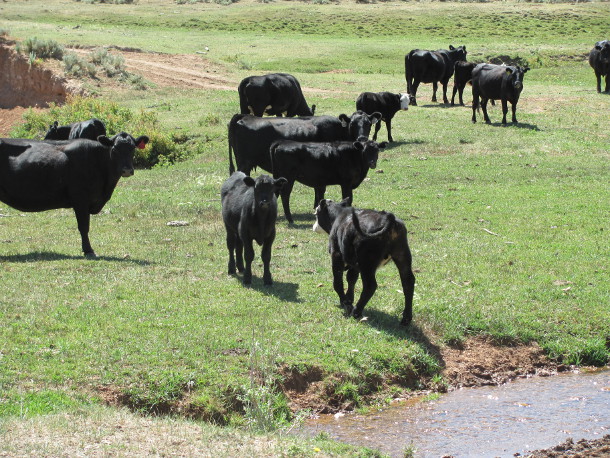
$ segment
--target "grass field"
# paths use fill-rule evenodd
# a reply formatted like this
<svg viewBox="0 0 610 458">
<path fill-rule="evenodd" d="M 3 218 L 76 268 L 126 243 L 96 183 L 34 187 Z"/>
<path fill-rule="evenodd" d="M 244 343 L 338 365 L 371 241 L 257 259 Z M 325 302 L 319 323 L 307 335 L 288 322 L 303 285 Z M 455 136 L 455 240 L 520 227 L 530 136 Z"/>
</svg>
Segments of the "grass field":
<svg viewBox="0 0 610 458">
<path fill-rule="evenodd" d="M 431 85 L 420 86 L 419 105 L 393 119 L 394 144 L 381 153 L 378 168 L 355 192 L 355 206 L 392 211 L 407 223 L 417 277 L 413 325 L 407 330 L 397 326 L 404 303 L 396 270 L 392 265 L 378 272 L 379 289 L 364 311 L 369 320 L 361 323 L 343 317 L 333 290 L 326 238 L 311 231 L 313 190 L 295 186 L 292 208 L 297 224 L 288 226 L 281 211 L 272 260 L 273 288 L 264 287 L 257 248 L 251 289 L 226 273 L 227 256 L 218 189 L 228 174 L 226 124 L 238 108 L 237 91 L 152 88 L 141 92 L 125 88 L 99 89 L 99 95 L 136 110 L 155 110 L 163 128 L 200 140 L 204 153 L 178 165 L 136 171 L 135 177 L 123 179 L 101 214 L 92 218 L 91 242 L 101 259 L 92 261 L 82 258 L 75 219 L 70 209 L 25 215 L 0 203 L 0 419 L 0 434 L 17 420 L 40 414 L 87 412 L 110 390 L 127 405 L 145 412 L 175 413 L 239 426 L 255 418 L 256 406 L 279 421 L 287 410 L 285 398 L 270 389 L 257 391 L 261 381 L 277 380 L 280 373 L 321 371 L 330 405 L 356 405 L 392 381 L 400 389 L 423 387 L 443 366 L 433 355 L 435 348 L 484 333 L 503 343 L 538 342 L 552 357 L 569 364 L 606 365 L 610 352 L 609 222 L 610 140 L 608 131 L 609 95 L 596 93 L 594 74 L 585 59 L 594 42 L 606 37 L 610 3 L 563 4 L 506 2 L 468 3 L 423 2 L 321 5 L 291 2 L 183 5 L 157 0 L 124 5 L 39 0 L 2 3 L 0 25 L 19 41 L 31 36 L 56 40 L 64 45 L 117 46 L 169 53 L 193 53 L 209 46 L 208 58 L 236 82 L 246 75 L 282 70 L 296 75 L 321 114 L 351 113 L 360 91 L 404 90 L 404 55 L 412 48 L 434 49 L 466 44 L 471 61 L 501 55 L 526 59 L 530 65 L 517 114 L 520 124 L 502 126 L 499 105 L 489 111 L 493 124 L 470 123 L 471 107 L 450 107 L 430 102 Z M 338 189 L 329 189 L 328 198 L 340 198 Z M 175 220 L 188 222 L 188 226 L 167 226 Z M 361 453 L 327 449 L 326 453 Z"/>
</svg>

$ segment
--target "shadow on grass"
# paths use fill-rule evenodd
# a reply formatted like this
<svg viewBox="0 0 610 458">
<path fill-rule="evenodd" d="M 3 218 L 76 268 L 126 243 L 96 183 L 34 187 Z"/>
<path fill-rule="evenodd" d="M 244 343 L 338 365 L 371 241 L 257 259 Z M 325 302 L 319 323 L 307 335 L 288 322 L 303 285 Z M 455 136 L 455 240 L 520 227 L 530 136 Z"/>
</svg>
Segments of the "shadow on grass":
<svg viewBox="0 0 610 458">
<path fill-rule="evenodd" d="M 131 263 L 141 265 L 148 265 L 152 264 L 150 261 L 135 259 L 129 257 L 99 256 L 96 258 L 87 258 L 83 255 L 70 255 L 52 252 L 34 252 L 30 253 L 4 256 L 0 255 L 0 262 L 25 263 L 32 262 L 49 261 L 72 260 L 86 260 L 94 262 L 97 261 L 107 261 L 114 262 Z"/>
<path fill-rule="evenodd" d="M 240 284 L 243 288 L 250 288 L 259 292 L 265 295 L 274 297 L 285 302 L 292 302 L 301 303 L 302 301 L 298 296 L 298 291 L 299 285 L 296 283 L 291 283 L 281 282 L 274 280 L 272 285 L 264 285 L 262 278 L 259 278 L 253 275 L 252 280 L 252 284 L 248 286 L 244 286 L 242 282 L 242 274 L 232 275 Z"/>
<path fill-rule="evenodd" d="M 402 314 L 391 315 L 383 311 L 375 310 L 374 307 L 368 308 L 368 304 L 364 311 L 364 316 L 367 317 L 367 325 L 392 336 L 398 339 L 405 339 L 419 344 L 438 361 L 441 371 L 446 365 L 443 359 L 440 349 L 437 345 L 433 344 L 422 328 L 419 327 L 416 322 L 417 318 L 416 315 L 410 325 L 406 326 L 402 326 L 399 324 Z"/>
<path fill-rule="evenodd" d="M 311 229 L 315 220 L 315 217 L 313 213 L 313 207 L 311 212 L 299 213 L 291 213 L 294 221 L 293 223 L 288 223 L 284 215 L 278 216 L 278 221 L 281 222 L 291 228 L 298 229 Z"/>
</svg>

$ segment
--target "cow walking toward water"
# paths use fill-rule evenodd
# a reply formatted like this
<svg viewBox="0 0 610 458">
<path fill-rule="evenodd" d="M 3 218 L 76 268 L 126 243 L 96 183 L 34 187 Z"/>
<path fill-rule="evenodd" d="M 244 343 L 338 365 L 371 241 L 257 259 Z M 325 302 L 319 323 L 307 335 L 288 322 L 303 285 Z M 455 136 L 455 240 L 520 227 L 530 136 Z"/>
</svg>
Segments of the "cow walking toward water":
<svg viewBox="0 0 610 458">
<path fill-rule="evenodd" d="M 502 121 L 503 125 L 507 123 L 506 118 L 508 110 L 508 102 L 511 102 L 512 116 L 512 122 L 517 124 L 516 109 L 523 87 L 524 74 L 530 69 L 527 67 L 498 65 L 492 64 L 478 64 L 472 72 L 472 90 L 473 94 L 472 113 L 472 122 L 476 123 L 476 112 L 479 107 L 479 99 L 481 99 L 480 105 L 484 115 L 484 119 L 486 123 L 491 123 L 490 119 L 487 113 L 487 104 L 488 100 L 501 100 L 503 115 Z"/>
<path fill-rule="evenodd" d="M 99 213 L 111 197 L 120 178 L 132 176 L 134 172 L 133 159 L 135 148 L 144 148 L 149 140 L 145 135 L 135 139 L 127 133 L 120 133 L 111 138 L 100 136 L 97 141 L 82 139 L 66 141 L 38 141 L 22 139 L 0 139 L 0 201 L 18 210 L 25 212 L 37 212 L 62 208 L 73 208 L 77 221 L 82 243 L 82 249 L 86 257 L 96 257 L 95 253 L 89 241 L 90 215 Z"/>
<path fill-rule="evenodd" d="M 456 47 L 450 46 L 448 51 L 443 49 L 435 51 L 422 50 L 416 49 L 409 52 L 405 57 L 405 75 L 407 86 L 407 90 L 412 98 L 411 105 L 417 105 L 416 99 L 418 87 L 420 83 L 433 83 L 433 94 L 432 101 L 437 102 L 437 98 L 436 94 L 439 81 L 443 88 L 443 100 L 445 104 L 449 103 L 447 97 L 447 87 L 449 80 L 453 74 L 455 62 L 460 60 L 465 61 L 467 55 L 466 46 L 462 46 Z"/>
<path fill-rule="evenodd" d="M 267 175 L 262 175 L 254 179 L 241 172 L 235 172 L 224 182 L 221 189 L 222 214 L 227 234 L 226 239 L 229 253 L 228 274 L 236 274 L 236 269 L 243 274 L 243 285 L 251 285 L 252 278 L 251 265 L 254 258 L 253 240 L 262 247 L 261 256 L 264 268 L 263 280 L 265 285 L 272 285 L 272 279 L 270 271 L 271 248 L 276 235 L 277 201 L 276 194 L 286 181 L 284 178 L 274 179 Z"/>
<path fill-rule="evenodd" d="M 377 269 L 392 260 L 398 268 L 405 300 L 405 305 L 400 324 L 406 326 L 412 321 L 412 306 L 414 293 L 415 277 L 412 270 L 412 258 L 407 239 L 407 231 L 403 222 L 392 214 L 382 211 L 356 209 L 351 206 L 351 198 L 338 203 L 328 200 L 322 200 L 316 210 L 316 221 L 313 229 L 317 232 L 325 232 L 329 234 L 329 250 L 331 257 L 334 290 L 338 294 L 341 305 L 347 314 L 360 319 L 364 308 L 377 289 L 375 274 Z M 360 275 L 362 279 L 362 292 L 355 306 L 353 305 L 355 285 Z M 343 275 L 346 270 L 347 290 L 344 289 Z"/>
</svg>

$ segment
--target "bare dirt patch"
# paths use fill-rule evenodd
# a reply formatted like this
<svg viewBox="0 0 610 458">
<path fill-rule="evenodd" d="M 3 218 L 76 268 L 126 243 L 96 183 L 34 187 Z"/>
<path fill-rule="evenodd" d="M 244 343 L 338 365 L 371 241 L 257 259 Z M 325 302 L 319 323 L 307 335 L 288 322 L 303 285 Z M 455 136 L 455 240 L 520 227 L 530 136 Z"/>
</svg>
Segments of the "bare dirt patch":
<svg viewBox="0 0 610 458">
<path fill-rule="evenodd" d="M 531 458 L 552 458 L 577 457 L 581 458 L 600 457 L 610 457 L 610 435 L 605 435 L 603 438 L 592 440 L 581 439 L 576 442 L 571 438 L 560 444 L 545 450 L 537 450 L 524 455 Z"/>
</svg>

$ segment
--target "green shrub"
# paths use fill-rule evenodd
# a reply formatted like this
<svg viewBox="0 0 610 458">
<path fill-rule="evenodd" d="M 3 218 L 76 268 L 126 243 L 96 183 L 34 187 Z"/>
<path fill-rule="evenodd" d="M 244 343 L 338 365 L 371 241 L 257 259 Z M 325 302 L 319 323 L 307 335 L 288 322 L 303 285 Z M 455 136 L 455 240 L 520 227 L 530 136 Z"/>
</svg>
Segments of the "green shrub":
<svg viewBox="0 0 610 458">
<path fill-rule="evenodd" d="M 61 106 L 52 104 L 47 112 L 36 112 L 29 110 L 24 116 L 24 123 L 16 128 L 11 135 L 16 138 L 42 138 L 50 125 L 55 121 L 62 125 L 94 118 L 98 118 L 104 122 L 109 136 L 125 131 L 136 137 L 140 135 L 147 135 L 150 141 L 145 149 L 136 149 L 134 162 L 137 167 L 148 168 L 158 164 L 167 165 L 185 159 L 199 152 L 203 145 L 188 138 L 176 138 L 172 135 L 161 131 L 157 117 L 154 112 L 142 110 L 137 113 L 116 103 L 89 97 L 70 97 L 66 104 Z"/>
<path fill-rule="evenodd" d="M 64 47 L 52 40 L 40 40 L 35 37 L 31 37 L 16 45 L 16 51 L 28 55 L 34 54 L 38 58 L 44 59 L 49 58 L 60 60 L 63 58 L 64 52 Z"/>
<path fill-rule="evenodd" d="M 77 77 L 95 77 L 97 72 L 95 67 L 92 63 L 88 62 L 81 58 L 77 55 L 73 53 L 68 53 L 63 56 L 63 62 L 66 74 L 71 75 Z"/>
<path fill-rule="evenodd" d="M 91 53 L 90 58 L 91 62 L 97 66 L 101 66 L 107 77 L 113 77 L 119 75 L 126 75 L 125 62 L 123 56 L 110 54 L 106 48 L 98 48 Z"/>
</svg>

